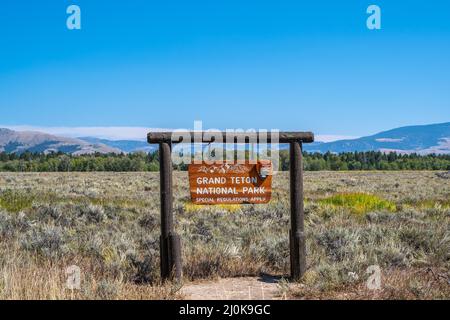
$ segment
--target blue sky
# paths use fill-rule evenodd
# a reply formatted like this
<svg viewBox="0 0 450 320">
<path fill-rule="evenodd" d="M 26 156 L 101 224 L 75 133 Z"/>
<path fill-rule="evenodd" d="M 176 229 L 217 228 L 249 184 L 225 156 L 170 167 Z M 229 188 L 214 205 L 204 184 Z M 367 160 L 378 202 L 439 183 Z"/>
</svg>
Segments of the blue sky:
<svg viewBox="0 0 450 320">
<path fill-rule="evenodd" d="M 35 128 L 64 131 L 69 127 L 94 127 L 90 132 L 111 127 L 192 128 L 194 120 L 202 120 L 205 128 L 275 128 L 283 130 L 310 130 L 316 133 L 343 136 L 361 136 L 404 125 L 450 122 L 450 2 L 446 0 L 424 1 L 409 0 L 381 1 L 377 0 L 315 1 L 153 1 L 49 0 L 45 1 L 3 0 L 0 5 L 0 126 Z M 82 30 L 66 29 L 66 7 L 71 4 L 79 5 L 82 12 Z M 382 11 L 382 30 L 366 29 L 366 9 L 371 4 L 379 5 Z"/>
</svg>

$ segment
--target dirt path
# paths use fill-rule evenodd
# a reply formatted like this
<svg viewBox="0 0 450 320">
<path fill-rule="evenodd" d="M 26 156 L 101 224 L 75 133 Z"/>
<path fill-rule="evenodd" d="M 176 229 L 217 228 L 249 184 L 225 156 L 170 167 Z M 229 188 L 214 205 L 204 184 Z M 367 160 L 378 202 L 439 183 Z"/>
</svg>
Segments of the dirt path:
<svg viewBox="0 0 450 320">
<path fill-rule="evenodd" d="M 180 290 L 186 300 L 245 300 L 260 299 L 264 300 L 283 299 L 283 288 L 284 284 L 279 282 L 279 278 L 264 276 L 262 277 L 223 278 L 222 279 L 211 281 L 201 281 L 193 283 L 188 283 Z"/>
</svg>

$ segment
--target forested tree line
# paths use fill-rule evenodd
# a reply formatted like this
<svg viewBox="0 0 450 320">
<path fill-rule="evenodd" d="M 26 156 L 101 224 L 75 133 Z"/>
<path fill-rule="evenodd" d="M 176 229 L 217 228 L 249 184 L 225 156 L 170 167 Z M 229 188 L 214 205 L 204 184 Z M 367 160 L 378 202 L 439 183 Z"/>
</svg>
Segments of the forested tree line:
<svg viewBox="0 0 450 320">
<path fill-rule="evenodd" d="M 159 155 L 157 151 L 147 154 L 142 152 L 127 154 L 103 154 L 81 155 L 75 156 L 62 153 L 51 153 L 47 154 L 26 152 L 21 154 L 0 153 L 0 171 L 6 172 L 72 172 L 109 171 L 116 172 L 139 171 L 159 171 Z M 304 168 L 308 171 L 330 170 L 334 171 L 357 170 L 450 170 L 450 155 L 429 155 L 386 153 L 370 151 L 372 152 L 357 152 L 336 154 L 330 153 L 304 153 Z M 283 149 L 280 153 L 280 170 L 289 170 L 289 152 Z M 187 165 L 174 166 L 176 170 L 187 170 Z"/>
</svg>

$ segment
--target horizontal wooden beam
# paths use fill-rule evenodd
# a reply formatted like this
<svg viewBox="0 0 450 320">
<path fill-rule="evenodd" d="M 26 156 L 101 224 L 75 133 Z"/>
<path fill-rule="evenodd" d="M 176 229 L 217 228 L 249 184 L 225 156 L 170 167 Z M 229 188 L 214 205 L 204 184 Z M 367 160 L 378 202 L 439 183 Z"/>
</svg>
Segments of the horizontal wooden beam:
<svg viewBox="0 0 450 320">
<path fill-rule="evenodd" d="M 150 132 L 147 137 L 148 143 L 153 144 L 166 142 L 177 143 L 190 143 L 194 142 L 211 143 L 216 142 L 214 136 L 218 136 L 222 135 L 222 143 L 251 143 L 255 142 L 270 143 L 288 143 L 295 142 L 310 143 L 314 141 L 314 134 L 311 132 L 279 132 L 275 133 L 269 132 L 265 133 L 255 132 L 235 132 L 231 133 L 223 132 L 202 131 L 174 132 L 167 132 Z M 260 142 L 260 135 L 262 140 Z"/>
</svg>

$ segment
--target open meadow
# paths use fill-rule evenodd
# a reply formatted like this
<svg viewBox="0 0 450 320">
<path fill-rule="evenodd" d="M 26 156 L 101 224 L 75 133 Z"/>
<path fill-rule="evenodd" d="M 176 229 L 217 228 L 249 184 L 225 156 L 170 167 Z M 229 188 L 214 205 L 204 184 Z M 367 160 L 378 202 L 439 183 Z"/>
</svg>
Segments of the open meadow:
<svg viewBox="0 0 450 320">
<path fill-rule="evenodd" d="M 174 211 L 176 228 L 182 239 L 184 284 L 160 284 L 159 272 L 159 173 L 0 173 L 0 299 L 183 299 L 182 285 L 200 280 L 267 275 L 283 277 L 289 273 L 289 188 L 288 171 L 274 177 L 272 201 L 267 205 L 195 206 L 189 201 L 187 172 L 174 172 Z M 305 172 L 305 229 L 307 236 L 307 271 L 302 281 L 292 284 L 282 279 L 277 286 L 280 298 L 299 299 L 323 298 L 340 299 L 450 299 L 450 174 L 445 172 L 417 171 L 387 172 L 372 171 L 358 172 L 322 172 Z M 371 291 L 366 285 L 368 266 L 378 265 L 381 270 L 381 289 Z M 68 290 L 66 268 L 72 265 L 78 266 L 82 272 L 80 289 Z"/>
</svg>

